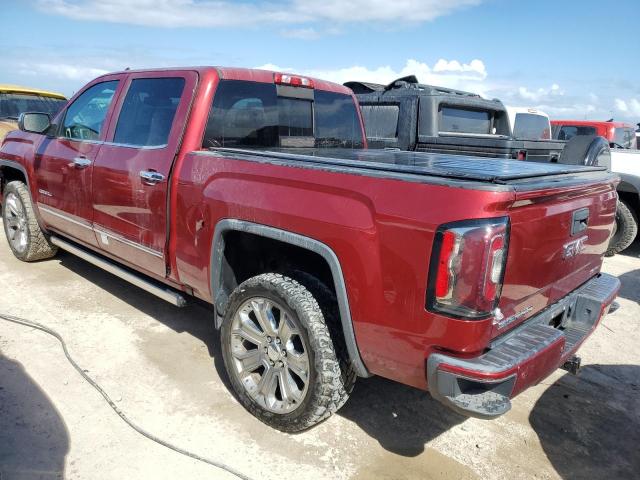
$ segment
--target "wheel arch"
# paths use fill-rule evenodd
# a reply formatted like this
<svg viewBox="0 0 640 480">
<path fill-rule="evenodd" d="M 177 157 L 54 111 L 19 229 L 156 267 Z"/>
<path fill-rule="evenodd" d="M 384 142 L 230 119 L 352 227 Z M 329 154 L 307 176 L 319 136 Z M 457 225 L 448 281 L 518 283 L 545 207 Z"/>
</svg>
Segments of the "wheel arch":
<svg viewBox="0 0 640 480">
<path fill-rule="evenodd" d="M 321 257 L 326 263 L 330 273 L 337 300 L 341 326 L 349 358 L 358 376 L 366 377 L 370 375 L 360 355 L 355 336 L 344 277 L 338 257 L 330 247 L 320 241 L 295 233 L 273 227 L 246 221 L 234 219 L 223 219 L 217 223 L 213 237 L 210 267 L 211 277 L 211 292 L 216 312 L 216 323 L 218 327 L 226 310 L 230 292 L 229 287 L 225 285 L 225 275 L 229 274 L 230 267 L 225 257 L 225 235 L 231 232 L 239 232 L 252 235 L 305 250 Z"/>
</svg>

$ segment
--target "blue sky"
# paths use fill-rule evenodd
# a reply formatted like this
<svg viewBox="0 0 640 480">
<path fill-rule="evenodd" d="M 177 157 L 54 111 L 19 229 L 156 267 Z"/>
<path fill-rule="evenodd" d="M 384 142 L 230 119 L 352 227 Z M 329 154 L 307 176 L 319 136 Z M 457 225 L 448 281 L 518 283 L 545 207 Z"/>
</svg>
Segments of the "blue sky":
<svg viewBox="0 0 640 480">
<path fill-rule="evenodd" d="M 640 79 L 638 22 L 640 6 L 636 0 L 601 1 L 413 0 L 289 0 L 285 1 L 167 0 L 2 0 L 0 39 L 3 45 L 0 81 L 57 90 L 69 95 L 100 73 L 128 68 L 186 65 L 227 65 L 291 70 L 340 82 L 353 79 L 386 82 L 398 76 L 415 73 L 422 82 L 466 89 L 503 100 L 507 105 L 539 107 L 555 117 L 604 119 L 611 118 L 640 122 Z"/>
</svg>

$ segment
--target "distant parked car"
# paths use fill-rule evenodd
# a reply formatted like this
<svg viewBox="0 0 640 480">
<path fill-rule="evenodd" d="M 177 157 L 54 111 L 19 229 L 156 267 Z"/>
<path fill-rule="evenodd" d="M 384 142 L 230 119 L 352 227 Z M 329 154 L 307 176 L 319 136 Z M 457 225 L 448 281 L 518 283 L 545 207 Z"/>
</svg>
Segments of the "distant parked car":
<svg viewBox="0 0 640 480">
<path fill-rule="evenodd" d="M 4 84 L 0 84 L 0 143 L 7 133 L 18 128 L 17 120 L 21 113 L 30 112 L 46 113 L 53 117 L 66 103 L 66 97 L 58 93 L 26 87 Z"/>
<path fill-rule="evenodd" d="M 561 140 L 570 140 L 573 136 L 590 135 L 596 135 L 604 137 L 609 142 L 612 147 L 632 149 L 637 149 L 636 134 L 632 125 L 627 123 L 610 121 L 566 120 L 555 120 L 551 122 L 552 126 L 553 138 Z"/>
<path fill-rule="evenodd" d="M 526 140 L 549 140 L 552 138 L 551 133 L 551 126 L 549 117 L 546 113 L 534 108 L 520 107 L 514 107 L 506 106 L 507 110 L 513 137 L 517 139 Z"/>
</svg>

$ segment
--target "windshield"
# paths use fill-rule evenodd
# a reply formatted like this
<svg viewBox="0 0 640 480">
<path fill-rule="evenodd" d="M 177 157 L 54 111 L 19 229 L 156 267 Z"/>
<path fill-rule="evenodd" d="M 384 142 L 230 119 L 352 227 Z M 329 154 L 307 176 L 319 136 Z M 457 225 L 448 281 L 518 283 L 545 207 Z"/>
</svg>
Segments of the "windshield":
<svg viewBox="0 0 640 480">
<path fill-rule="evenodd" d="M 623 148 L 630 149 L 636 149 L 636 137 L 635 133 L 632 128 L 628 127 L 619 127 L 615 129 L 613 142 Z"/>
<path fill-rule="evenodd" d="M 532 114 L 528 113 L 517 113 L 515 117 L 513 136 L 518 139 L 529 140 L 551 139 L 551 134 L 549 121 L 547 117 L 543 115 Z"/>
<path fill-rule="evenodd" d="M 279 95 L 275 84 L 233 80 L 222 80 L 217 88 L 208 121 L 202 147 L 207 148 L 220 146 L 249 148 L 310 147 L 363 148 L 362 128 L 352 96 L 319 90 L 305 90 L 306 95 L 294 96 Z"/>
<path fill-rule="evenodd" d="M 0 93 L 0 118 L 6 118 L 17 119 L 21 113 L 32 112 L 47 113 L 53 117 L 66 104 L 65 100 L 40 95 L 16 93 Z"/>
</svg>

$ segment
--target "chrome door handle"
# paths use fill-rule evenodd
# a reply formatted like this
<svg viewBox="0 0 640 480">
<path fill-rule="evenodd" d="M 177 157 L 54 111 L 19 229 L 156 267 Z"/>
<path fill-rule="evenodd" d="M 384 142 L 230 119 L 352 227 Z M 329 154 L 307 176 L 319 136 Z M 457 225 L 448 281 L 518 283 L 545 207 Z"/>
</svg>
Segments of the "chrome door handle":
<svg viewBox="0 0 640 480">
<path fill-rule="evenodd" d="M 74 167 L 79 169 L 83 169 L 91 165 L 91 160 L 90 160 L 85 157 L 75 157 L 73 160 L 73 165 Z"/>
<path fill-rule="evenodd" d="M 147 171 L 141 171 L 140 176 L 143 182 L 148 185 L 155 185 L 165 180 L 165 176 L 158 172 L 150 170 Z"/>
</svg>

